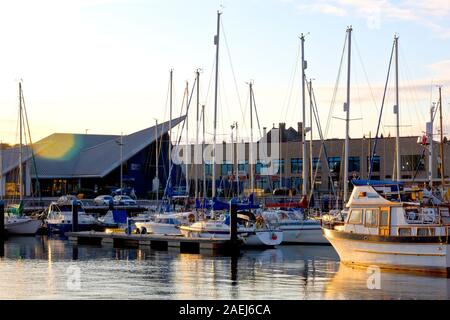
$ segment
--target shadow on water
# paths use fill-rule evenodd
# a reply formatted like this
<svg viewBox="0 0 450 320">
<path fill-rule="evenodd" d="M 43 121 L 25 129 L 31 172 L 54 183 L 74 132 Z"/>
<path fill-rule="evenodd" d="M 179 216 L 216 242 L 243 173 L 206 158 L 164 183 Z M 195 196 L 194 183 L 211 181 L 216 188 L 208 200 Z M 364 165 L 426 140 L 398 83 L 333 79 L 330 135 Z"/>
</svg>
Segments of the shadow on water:
<svg viewBox="0 0 450 320">
<path fill-rule="evenodd" d="M 380 289 L 369 289 L 367 283 L 369 275 L 365 269 L 355 269 L 340 264 L 338 256 L 331 246 L 281 246 L 275 249 L 259 250 L 242 250 L 239 255 L 214 254 L 208 250 L 199 254 L 181 253 L 176 249 L 156 250 L 150 248 L 132 249 L 70 244 L 65 238 L 39 236 L 35 237 L 12 237 L 6 240 L 4 246 L 4 257 L 0 261 L 0 298 L 83 299 L 243 299 L 449 299 L 449 280 L 426 275 L 380 272 Z M 69 290 L 67 284 L 69 267 L 80 268 L 81 290 Z"/>
</svg>

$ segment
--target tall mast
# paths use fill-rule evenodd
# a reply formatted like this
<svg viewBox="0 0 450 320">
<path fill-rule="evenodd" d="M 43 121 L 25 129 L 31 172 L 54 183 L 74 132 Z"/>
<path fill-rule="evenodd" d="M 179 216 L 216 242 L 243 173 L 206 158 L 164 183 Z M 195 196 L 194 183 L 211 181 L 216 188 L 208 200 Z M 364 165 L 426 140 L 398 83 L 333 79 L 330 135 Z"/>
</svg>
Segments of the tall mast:
<svg viewBox="0 0 450 320">
<path fill-rule="evenodd" d="M 310 186 L 311 190 L 312 190 L 314 183 L 313 161 L 313 133 L 312 129 L 313 125 L 313 110 L 312 89 L 312 79 L 310 79 L 309 84 L 309 88 L 310 108 L 310 136 L 309 151 L 310 161 L 309 159 L 310 167 Z"/>
<path fill-rule="evenodd" d="M 172 134 L 171 136 L 172 128 L 172 116 L 173 96 L 173 69 L 170 69 L 170 73 L 169 96 L 169 131 L 168 150 L 169 170 L 171 170 L 171 144 Z"/>
<path fill-rule="evenodd" d="M 250 100 L 250 147 L 249 152 L 250 158 L 249 156 L 250 182 L 250 192 L 253 193 L 254 191 L 254 178 L 253 157 L 253 111 L 252 113 L 253 105 L 253 89 L 252 85 L 253 85 L 252 81 L 249 82 L 249 86 L 250 94 L 249 92 Z"/>
<path fill-rule="evenodd" d="M 205 105 L 202 105 L 202 153 L 203 173 L 203 196 L 205 199 L 207 195 L 206 184 L 206 174 L 204 156 L 203 156 L 205 145 Z"/>
<path fill-rule="evenodd" d="M 238 134 L 238 122 L 236 122 L 236 141 L 235 145 L 236 155 L 236 179 L 237 191 L 237 195 L 238 197 L 240 193 L 239 180 L 239 162 L 238 145 L 239 141 Z"/>
<path fill-rule="evenodd" d="M 0 199 L 3 199 L 4 188 L 3 185 L 3 144 L 1 140 L 0 143 Z"/>
<path fill-rule="evenodd" d="M 427 138 L 429 142 L 429 155 L 428 166 L 429 186 L 432 187 L 433 185 L 433 135 L 434 127 L 433 129 L 434 116 L 434 112 L 435 108 L 434 103 L 433 103 L 430 109 L 430 119 L 429 126 L 427 129 L 427 133 L 428 137 Z"/>
<path fill-rule="evenodd" d="M 120 195 L 124 194 L 123 193 L 123 132 L 121 132 L 120 141 Z"/>
<path fill-rule="evenodd" d="M 302 122 L 303 120 L 302 129 L 302 155 L 303 159 L 302 160 L 303 168 L 302 172 L 303 176 L 302 194 L 304 197 L 307 193 L 308 173 L 307 159 L 306 132 L 306 118 L 305 95 L 305 68 L 306 66 L 304 54 L 304 45 L 305 37 L 302 32 L 300 39 L 301 39 L 301 59 L 302 81 Z"/>
<path fill-rule="evenodd" d="M 394 38 L 395 50 L 395 80 L 396 100 L 396 104 L 394 107 L 394 112 L 396 115 L 396 181 L 400 181 L 401 177 L 400 172 L 401 167 L 400 164 L 400 131 L 399 108 L 399 84 L 398 70 L 399 72 L 398 63 L 398 37 L 396 34 Z"/>
<path fill-rule="evenodd" d="M 345 141 L 345 145 L 344 150 L 345 148 L 344 167 L 344 180 L 343 178 L 344 186 L 344 190 L 343 201 L 344 205 L 347 200 L 348 196 L 348 181 L 349 159 L 349 133 L 350 111 L 350 89 L 351 55 L 351 36 L 352 28 L 351 26 L 347 28 L 348 37 L 347 35 L 348 45 L 348 53 L 347 76 L 347 95 L 346 102 L 344 106 L 344 110 L 346 113 L 346 126 Z"/>
<path fill-rule="evenodd" d="M 188 81 L 186 81 L 186 120 L 185 118 L 186 124 L 186 149 L 185 162 L 186 160 L 185 167 L 186 187 L 186 193 L 189 197 L 190 188 L 189 179 L 189 161 L 188 157 L 190 157 L 188 129 L 188 123 L 189 118 L 188 118 L 189 98 L 189 90 Z"/>
<path fill-rule="evenodd" d="M 221 12 L 217 10 L 217 31 L 216 35 L 214 39 L 214 43 L 216 47 L 215 75 L 215 85 L 214 116 L 214 120 L 213 143 L 213 153 L 212 176 L 212 197 L 215 197 L 216 193 L 215 169 L 216 163 L 216 144 L 217 122 L 218 96 L 218 82 L 219 60 L 219 49 L 220 27 L 220 18 Z"/>
<path fill-rule="evenodd" d="M 156 153 L 156 162 L 155 174 L 157 186 L 156 195 L 156 199 L 158 202 L 159 198 L 159 156 L 158 135 L 158 121 L 159 120 L 155 119 L 156 124 L 155 127 L 155 138 L 156 145 L 155 143 Z"/>
<path fill-rule="evenodd" d="M 199 143 L 199 119 L 200 121 L 199 114 L 199 97 L 200 93 L 199 88 L 200 88 L 199 84 L 200 78 L 200 69 L 196 69 L 196 86 L 197 91 L 196 112 L 196 138 L 195 149 L 196 151 L 197 150 Z M 198 170 L 196 161 L 194 161 L 194 166 L 195 186 L 195 197 L 197 200 L 198 196 Z M 194 160 L 195 158 L 195 152 L 194 150 Z"/>
<path fill-rule="evenodd" d="M 23 122 L 22 117 L 22 85 L 20 81 L 19 84 L 19 129 L 20 133 L 19 154 L 19 186 L 20 190 L 19 191 L 20 201 L 24 200 L 23 199 L 24 194 L 23 181 L 23 162 L 22 133 L 22 126 Z"/>
<path fill-rule="evenodd" d="M 444 147 L 443 126 L 442 101 L 442 96 L 441 91 L 442 87 L 440 85 L 439 88 L 439 104 L 440 110 L 439 108 L 440 116 L 440 152 L 441 164 L 440 168 L 441 174 L 441 182 L 442 196 L 444 195 L 445 179 L 445 168 Z"/>
</svg>

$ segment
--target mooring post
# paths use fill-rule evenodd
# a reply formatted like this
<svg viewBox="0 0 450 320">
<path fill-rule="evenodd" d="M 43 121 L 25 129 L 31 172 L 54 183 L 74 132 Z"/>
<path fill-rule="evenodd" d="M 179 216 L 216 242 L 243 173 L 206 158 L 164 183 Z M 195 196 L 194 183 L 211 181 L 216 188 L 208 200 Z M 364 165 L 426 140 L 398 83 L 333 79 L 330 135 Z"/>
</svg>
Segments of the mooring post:
<svg viewBox="0 0 450 320">
<path fill-rule="evenodd" d="M 72 232 L 77 232 L 78 230 L 78 202 L 77 200 L 73 200 L 72 203 Z"/>
<path fill-rule="evenodd" d="M 132 219 L 127 217 L 127 225 L 126 234 L 130 235 L 132 232 L 131 228 L 133 227 L 131 227 L 132 221 Z"/>
<path fill-rule="evenodd" d="M 0 200 L 0 257 L 4 257 L 4 247 L 5 229 L 5 225 L 4 220 L 5 216 L 4 209 L 4 202 Z"/>
<path fill-rule="evenodd" d="M 230 201 L 230 239 L 233 245 L 237 243 L 237 238 L 238 240 L 237 233 L 237 204 Z"/>
</svg>

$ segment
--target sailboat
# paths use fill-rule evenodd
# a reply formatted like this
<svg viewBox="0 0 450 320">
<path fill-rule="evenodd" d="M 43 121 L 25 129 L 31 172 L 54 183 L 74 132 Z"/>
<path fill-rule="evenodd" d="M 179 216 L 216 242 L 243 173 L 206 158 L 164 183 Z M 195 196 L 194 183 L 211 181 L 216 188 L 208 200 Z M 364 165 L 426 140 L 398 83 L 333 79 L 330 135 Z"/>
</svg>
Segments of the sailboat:
<svg viewBox="0 0 450 320">
<path fill-rule="evenodd" d="M 443 273 L 447 274 L 450 269 L 450 246 L 448 234 L 448 229 L 450 225 L 450 216 L 448 204 L 437 201 L 430 201 L 430 194 L 425 198 L 425 190 L 404 187 L 399 175 L 399 147 L 397 138 L 396 151 L 397 181 L 371 181 L 353 180 L 354 189 L 346 205 L 348 213 L 345 219 L 338 219 L 332 218 L 323 220 L 323 231 L 325 236 L 332 244 L 344 264 L 366 266 L 375 265 L 381 268 L 433 272 Z M 398 112 L 398 37 L 395 35 L 391 56 L 385 90 L 389 79 L 392 56 L 395 51 L 396 79 L 396 105 L 394 109 L 397 117 L 397 137 L 399 131 Z M 384 102 L 384 98 L 380 114 L 381 118 Z"/>
<path fill-rule="evenodd" d="M 305 91 L 305 87 L 306 83 L 305 74 L 306 63 L 304 55 L 304 45 L 305 37 L 302 33 L 301 38 L 302 88 L 302 105 L 303 123 L 301 135 L 302 139 L 303 173 L 302 200 L 298 202 L 274 203 L 268 204 L 261 214 L 263 218 L 271 225 L 277 227 L 283 231 L 284 239 L 284 243 L 303 244 L 329 244 L 322 234 L 321 224 L 319 220 L 308 218 L 305 211 L 308 207 L 307 198 L 307 192 L 308 171 L 306 166 L 307 162 L 306 136 Z"/>
<path fill-rule="evenodd" d="M 42 221 L 38 219 L 26 216 L 24 214 L 23 210 L 24 204 L 23 163 L 23 133 L 25 120 L 26 112 L 24 118 L 24 109 L 25 107 L 21 81 L 19 84 L 19 128 L 20 132 L 19 157 L 19 204 L 14 206 L 7 208 L 4 220 L 6 230 L 8 234 L 15 235 L 35 235 L 42 224 Z"/>
</svg>

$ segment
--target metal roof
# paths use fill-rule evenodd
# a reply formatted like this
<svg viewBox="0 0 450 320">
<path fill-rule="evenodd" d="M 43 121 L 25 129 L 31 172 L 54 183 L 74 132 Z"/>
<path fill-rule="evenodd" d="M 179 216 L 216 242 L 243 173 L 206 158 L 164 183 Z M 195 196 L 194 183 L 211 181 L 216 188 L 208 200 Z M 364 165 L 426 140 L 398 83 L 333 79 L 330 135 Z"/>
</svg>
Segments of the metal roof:
<svg viewBox="0 0 450 320">
<path fill-rule="evenodd" d="M 109 173 L 120 165 L 120 135 L 104 135 L 81 134 L 55 133 L 33 144 L 38 178 L 72 178 L 95 177 L 103 177 Z M 169 131 L 169 121 L 157 125 L 159 127 L 153 126 L 123 137 L 123 161 L 127 160 L 139 152 L 152 143 L 158 138 Z M 10 148 L 2 151 L 3 174 L 5 174 L 18 166 L 19 160 L 19 148 Z M 25 162 L 31 159 L 32 156 L 30 147 L 26 146 L 23 149 L 23 161 Z M 171 120 L 172 128 L 184 120 L 185 116 Z M 35 177 L 34 169 L 32 165 L 32 177 Z"/>
</svg>

